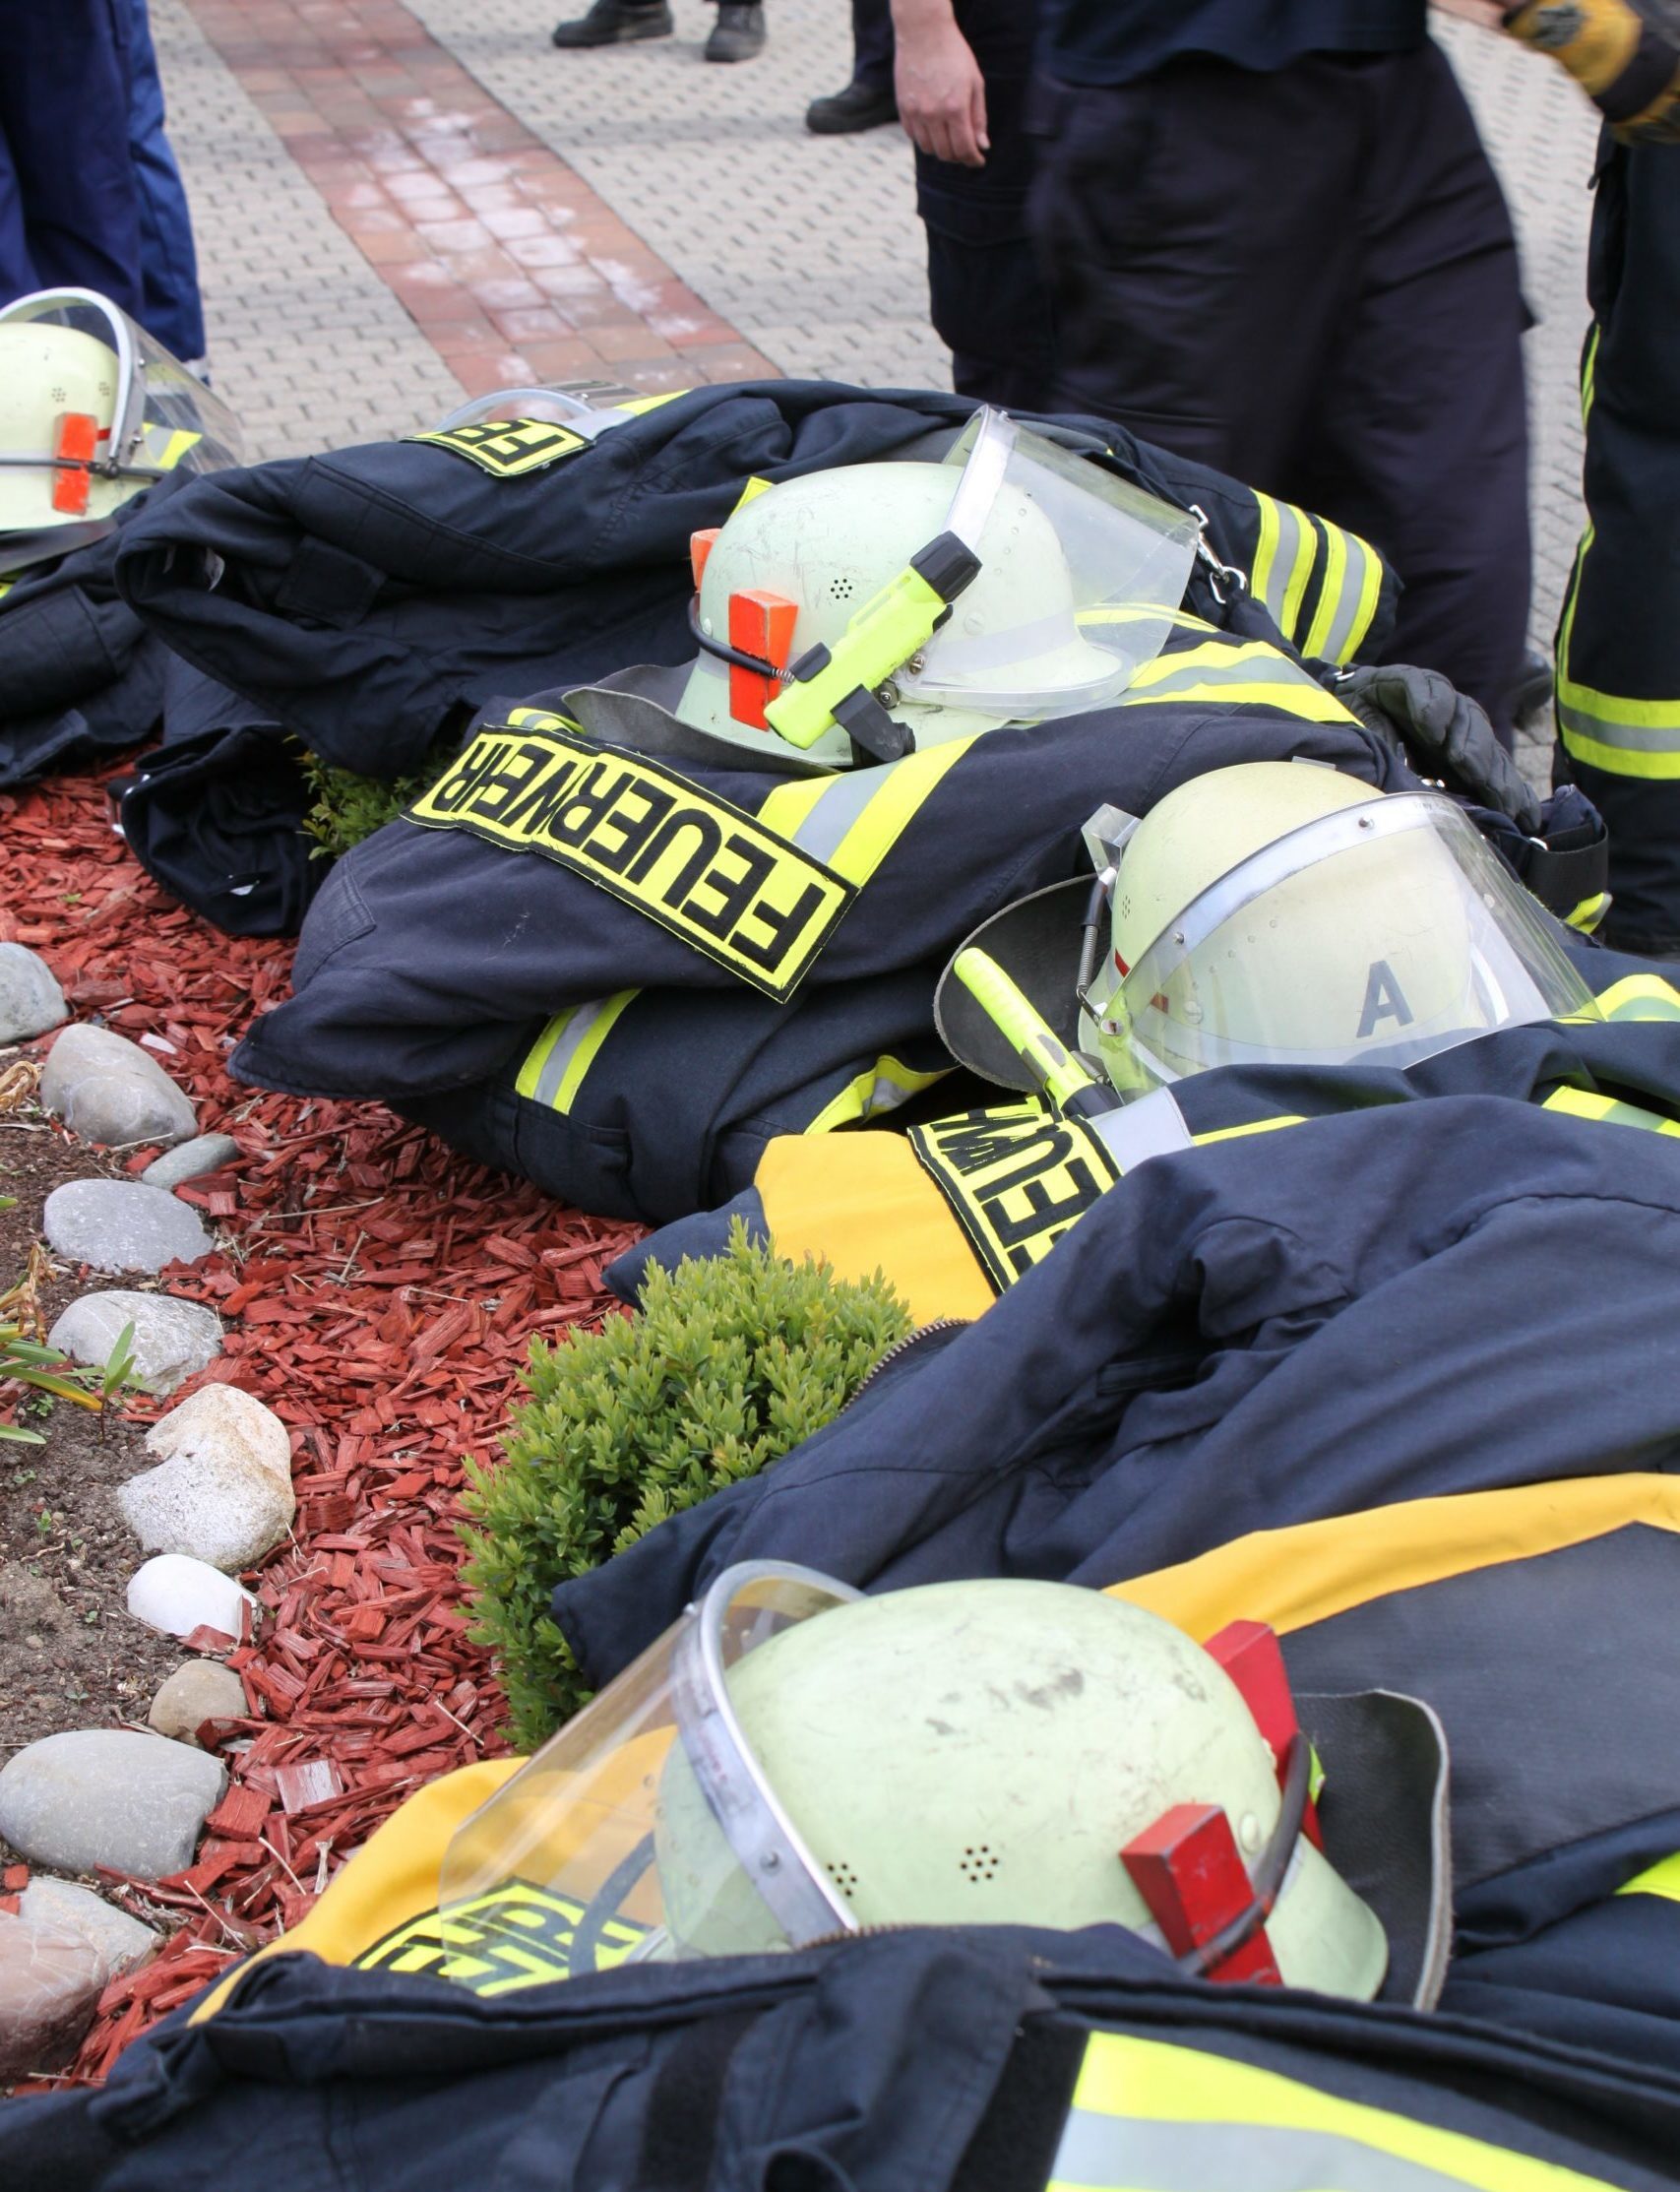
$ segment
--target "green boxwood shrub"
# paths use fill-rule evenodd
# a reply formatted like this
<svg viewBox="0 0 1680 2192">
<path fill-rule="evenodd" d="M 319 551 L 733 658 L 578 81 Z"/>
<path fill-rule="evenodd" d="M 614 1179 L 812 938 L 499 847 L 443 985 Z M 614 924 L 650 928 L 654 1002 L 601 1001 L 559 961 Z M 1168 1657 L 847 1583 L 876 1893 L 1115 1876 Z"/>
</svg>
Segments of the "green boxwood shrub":
<svg viewBox="0 0 1680 2192">
<path fill-rule="evenodd" d="M 476 1640 L 491 1649 L 510 1708 L 510 1733 L 521 1748 L 534 1748 L 588 1701 L 573 1656 L 548 1608 L 553 1587 L 597 1565 L 662 1521 L 773 1462 L 834 1417 L 887 1347 L 911 1329 L 908 1313 L 880 1274 L 864 1284 L 838 1281 L 825 1265 L 796 1266 L 753 1245 L 737 1223 L 726 1256 L 651 1271 L 639 1311 L 554 1345 L 534 1341 L 524 1379 L 529 1398 L 515 1409 L 499 1469 L 467 1463 L 465 1583 Z"/>
<path fill-rule="evenodd" d="M 441 743 L 430 749 L 420 770 L 394 781 L 383 781 L 326 763 L 312 753 L 303 754 L 303 771 L 314 801 L 302 819 L 302 831 L 315 842 L 312 857 L 336 859 L 407 808 L 438 778 L 447 762 L 448 749 Z"/>
</svg>

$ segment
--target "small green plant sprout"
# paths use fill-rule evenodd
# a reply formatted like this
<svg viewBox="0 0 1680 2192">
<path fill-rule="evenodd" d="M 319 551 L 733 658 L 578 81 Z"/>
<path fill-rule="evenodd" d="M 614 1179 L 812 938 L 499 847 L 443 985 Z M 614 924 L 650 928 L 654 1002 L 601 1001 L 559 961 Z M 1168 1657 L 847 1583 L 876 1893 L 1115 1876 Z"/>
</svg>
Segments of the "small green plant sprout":
<svg viewBox="0 0 1680 2192">
<path fill-rule="evenodd" d="M 521 1747 L 533 1748 L 586 1702 L 589 1692 L 549 1608 L 553 1587 L 597 1565 L 665 1520 L 773 1463 L 836 1416 L 888 1347 L 910 1330 L 909 1314 L 879 1274 L 864 1284 L 840 1281 L 823 1265 L 794 1265 L 751 1244 L 738 1223 L 723 1257 L 650 1270 L 639 1311 L 554 1345 L 534 1341 L 523 1379 L 529 1398 L 513 1411 L 502 1467 L 467 1466 L 465 1582 L 478 1641 L 491 1647 L 510 1709 L 510 1732 Z"/>
<path fill-rule="evenodd" d="M 434 783 L 449 762 L 450 748 L 440 741 L 429 750 L 421 770 L 388 783 L 323 762 L 311 753 L 301 756 L 304 776 L 314 800 L 302 818 L 302 832 L 315 841 L 312 859 L 336 859 L 397 816 Z"/>
<path fill-rule="evenodd" d="M 7 1396 L 7 1388 L 23 1388 L 17 1404 L 25 1409 L 58 1400 L 100 1413 L 125 1385 L 136 1381 L 131 1347 L 134 1329 L 132 1321 L 124 1326 L 104 1365 L 80 1365 L 49 1345 L 29 1339 L 18 1322 L 0 1322 L 0 1400 Z M 43 1434 L 20 1424 L 0 1422 L 0 1439 L 24 1443 L 42 1443 Z"/>
</svg>

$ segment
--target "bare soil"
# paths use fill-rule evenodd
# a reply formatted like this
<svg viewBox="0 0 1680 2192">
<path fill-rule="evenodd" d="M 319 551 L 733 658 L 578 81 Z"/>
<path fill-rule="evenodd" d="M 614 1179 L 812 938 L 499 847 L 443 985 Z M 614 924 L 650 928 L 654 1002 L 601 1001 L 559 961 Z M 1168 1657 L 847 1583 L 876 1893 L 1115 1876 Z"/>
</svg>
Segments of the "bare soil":
<svg viewBox="0 0 1680 2192">
<path fill-rule="evenodd" d="M 0 1441 L 0 1764 L 30 1741 L 60 1730 L 144 1722 L 153 1693 L 184 1657 L 181 1647 L 129 1617 L 125 1605 L 127 1582 L 144 1557 L 115 1506 L 114 1486 L 150 1464 L 142 1446 L 146 1425 L 125 1423 L 117 1409 L 102 1416 L 46 1396 L 19 1410 L 19 1420 L 46 1435 L 41 1446 Z M 0 1195 L 17 1198 L 14 1208 L 0 1210 L 0 1293 L 25 1274 L 39 1237 L 45 1196 L 68 1179 L 121 1175 L 121 1163 L 66 1136 L 31 1104 L 0 1118 Z M 73 1298 L 103 1284 L 146 1286 L 145 1280 L 83 1280 L 76 1268 L 52 1259 L 35 1289 L 43 1331 Z"/>
</svg>

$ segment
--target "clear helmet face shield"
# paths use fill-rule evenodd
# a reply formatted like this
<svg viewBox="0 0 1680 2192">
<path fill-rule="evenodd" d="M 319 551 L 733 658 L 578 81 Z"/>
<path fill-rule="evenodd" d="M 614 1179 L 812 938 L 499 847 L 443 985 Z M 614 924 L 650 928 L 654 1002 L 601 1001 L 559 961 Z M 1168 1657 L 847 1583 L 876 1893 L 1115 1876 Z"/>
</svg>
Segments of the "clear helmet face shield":
<svg viewBox="0 0 1680 2192">
<path fill-rule="evenodd" d="M 1085 1033 L 1121 1096 L 1129 1097 L 1217 1065 L 1251 1064 L 1329 1068 L 1359 1063 L 1400 1068 L 1501 1028 L 1594 1013 L 1590 992 L 1560 947 L 1552 923 L 1452 801 L 1432 792 L 1372 797 L 1289 831 L 1217 878 L 1127 964 L 1114 948 L 1084 994 Z M 1112 895 L 1119 904 L 1138 843 L 1132 819 L 1107 809 L 1087 834 L 1096 860 L 1115 869 Z"/>
<path fill-rule="evenodd" d="M 591 442 L 604 430 L 627 421 L 637 413 L 621 406 L 641 401 L 631 387 L 607 382 L 581 381 L 574 383 L 508 387 L 467 401 L 447 413 L 436 430 L 440 434 L 474 425 L 535 421 L 562 425 Z"/>
<path fill-rule="evenodd" d="M 978 554 L 997 583 L 998 608 L 959 595 L 948 620 L 895 681 L 905 698 L 1028 720 L 1046 720 L 1110 705 L 1161 649 L 1195 563 L 1199 522 L 989 407 L 978 411 L 944 463 L 963 467 L 945 526 Z"/>
<path fill-rule="evenodd" d="M 701 1601 L 557 1734 L 456 1833 L 439 1877 L 442 1912 L 520 1883 L 572 1922 L 571 1975 L 628 1961 L 662 1960 L 792 1946 L 851 1927 L 845 1905 L 788 1821 L 740 1727 L 729 1699 L 730 1671 L 773 1637 L 859 1595 L 814 1572 L 775 1563 L 746 1563 L 727 1571 Z"/>
<path fill-rule="evenodd" d="M 702 648 L 678 714 L 716 736 L 840 767 L 852 760 L 852 739 L 836 711 L 845 694 L 872 695 L 880 713 L 927 746 L 1010 722 L 1043 721 L 1110 705 L 1161 647 L 1195 560 L 1199 523 L 990 408 L 982 408 L 942 463 L 892 461 L 814 473 L 777 485 L 741 505 L 709 547 L 700 568 L 693 628 Z M 813 659 L 826 697 L 800 681 Z M 778 631 L 778 654 L 766 656 L 761 635 Z M 958 573 L 924 585 L 919 573 Z"/>
<path fill-rule="evenodd" d="M 120 310 L 91 290 L 61 289 L 25 296 L 0 312 L 0 570 L 17 570 L 108 532 L 114 512 L 152 482 L 177 471 L 206 472 L 236 465 L 241 455 L 241 432 L 231 408 Z"/>
</svg>

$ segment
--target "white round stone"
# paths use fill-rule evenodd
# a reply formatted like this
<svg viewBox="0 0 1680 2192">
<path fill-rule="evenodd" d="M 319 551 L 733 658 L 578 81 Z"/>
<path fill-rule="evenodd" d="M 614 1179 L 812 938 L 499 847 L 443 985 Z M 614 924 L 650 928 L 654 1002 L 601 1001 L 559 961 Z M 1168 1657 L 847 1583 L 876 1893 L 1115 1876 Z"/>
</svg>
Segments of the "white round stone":
<svg viewBox="0 0 1680 2192">
<path fill-rule="evenodd" d="M 47 966 L 35 953 L 15 942 L 0 943 L 0 1044 L 19 1043 L 61 1024 L 69 1015 L 61 988 Z"/>
<path fill-rule="evenodd" d="M 110 1289 L 83 1296 L 60 1313 L 48 1336 L 48 1343 L 78 1362 L 104 1365 L 126 1325 L 134 1326 L 129 1346 L 135 1373 L 146 1391 L 165 1396 L 216 1359 L 221 1351 L 223 1329 L 217 1312 L 206 1306 L 160 1294 L 125 1289 Z"/>
<path fill-rule="evenodd" d="M 226 1575 L 198 1559 L 167 1553 L 147 1561 L 130 1581 L 126 1595 L 127 1612 L 162 1634 L 186 1637 L 202 1625 L 237 1639 L 241 1633 L 241 1608 L 248 1605 L 255 1611 L 256 1598 Z"/>
<path fill-rule="evenodd" d="M 258 1399 L 236 1386 L 217 1381 L 205 1386 L 158 1420 L 146 1439 L 147 1450 L 161 1460 L 212 1456 L 242 1461 L 266 1472 L 290 1490 L 290 1439 L 280 1418 Z"/>
<path fill-rule="evenodd" d="M 214 1242 L 194 1211 L 169 1193 L 140 1183 L 100 1179 L 74 1180 L 54 1190 L 46 1199 L 42 1223 L 49 1245 L 60 1255 L 101 1271 L 156 1273 L 172 1261 L 197 1262 L 210 1252 Z"/>
<path fill-rule="evenodd" d="M 105 1981 L 98 1948 L 78 1932 L 0 1912 L 0 2082 L 7 2082 L 36 2070 L 55 2069 L 69 2057 L 89 2026 Z"/>
<path fill-rule="evenodd" d="M 63 1119 L 67 1127 L 85 1140 L 115 1147 L 181 1142 L 196 1132 L 196 1114 L 191 1100 L 145 1049 L 112 1031 L 84 1024 L 66 1028 L 54 1043 L 42 1073 L 39 1096 L 43 1107 Z"/>
<path fill-rule="evenodd" d="M 129 1479 L 116 1492 L 120 1510 L 146 1551 L 185 1555 L 230 1574 L 252 1566 L 287 1536 L 295 1505 L 289 1485 L 280 1485 L 270 1472 L 235 1457 L 210 1451 L 176 1457 Z"/>
<path fill-rule="evenodd" d="M 0 1836 L 28 1860 L 66 1872 L 90 1872 L 100 1866 L 146 1878 L 157 1878 L 181 1870 L 191 1861 L 206 1815 L 218 1800 L 226 1779 L 222 1766 L 205 1753 L 152 1734 L 118 1728 L 55 1733 L 24 1747 L 0 1771 Z"/>
<path fill-rule="evenodd" d="M 81 1935 L 97 1950 L 101 1964 L 101 1985 L 144 1960 L 157 1946 L 157 1936 L 147 1925 L 89 1889 L 70 1882 L 37 1875 L 20 1897 L 20 1916 L 28 1922 Z"/>
</svg>

